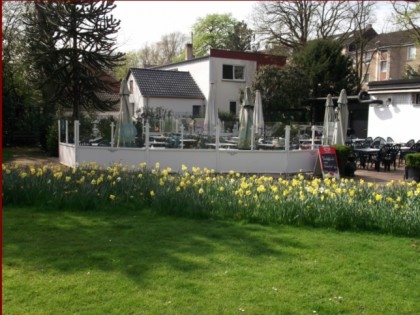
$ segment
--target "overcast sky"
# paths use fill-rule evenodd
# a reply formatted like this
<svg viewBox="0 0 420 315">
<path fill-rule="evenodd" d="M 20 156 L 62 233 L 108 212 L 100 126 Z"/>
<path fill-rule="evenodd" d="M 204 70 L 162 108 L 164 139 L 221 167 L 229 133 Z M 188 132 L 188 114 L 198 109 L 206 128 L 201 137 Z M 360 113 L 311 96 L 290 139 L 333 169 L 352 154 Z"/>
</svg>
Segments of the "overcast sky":
<svg viewBox="0 0 420 315">
<path fill-rule="evenodd" d="M 113 11 L 114 17 L 121 20 L 121 28 L 118 34 L 118 43 L 122 51 L 127 51 L 138 50 L 146 43 L 150 44 L 158 42 L 162 35 L 168 34 L 174 32 L 180 32 L 187 35 L 191 33 L 193 24 L 200 18 L 204 17 L 208 14 L 216 13 L 221 14 L 226 13 L 230 13 L 238 20 L 249 20 L 255 1 L 116 1 L 117 8 Z M 390 11 L 388 1 L 380 2 L 381 10 L 378 11 L 377 17 L 377 21 L 374 25 L 375 30 L 380 34 L 384 28 L 390 27 L 387 23 L 391 9 Z M 251 21 L 247 25 L 252 26 Z"/>
</svg>

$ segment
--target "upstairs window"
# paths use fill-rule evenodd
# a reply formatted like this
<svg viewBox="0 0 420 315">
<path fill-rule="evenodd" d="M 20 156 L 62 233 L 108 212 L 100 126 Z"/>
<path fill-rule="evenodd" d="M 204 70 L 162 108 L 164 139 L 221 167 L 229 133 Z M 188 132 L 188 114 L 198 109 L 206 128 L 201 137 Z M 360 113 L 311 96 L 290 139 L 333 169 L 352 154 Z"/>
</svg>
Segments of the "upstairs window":
<svg viewBox="0 0 420 315">
<path fill-rule="evenodd" d="M 244 80 L 244 66 L 227 65 L 223 65 L 223 71 L 222 78 L 226 80 Z"/>
<path fill-rule="evenodd" d="M 133 80 L 130 80 L 129 83 L 129 93 L 132 94 L 133 92 Z"/>
<path fill-rule="evenodd" d="M 365 52 L 363 58 L 363 62 L 366 64 L 370 63 L 372 58 L 372 53 L 369 52 Z"/>
<path fill-rule="evenodd" d="M 381 61 L 380 64 L 380 71 L 383 72 L 387 72 L 387 61 Z"/>
<path fill-rule="evenodd" d="M 409 48 L 408 46 L 408 50 L 407 59 L 410 60 L 414 60 L 416 57 L 416 47 L 414 46 L 410 46 Z"/>
</svg>

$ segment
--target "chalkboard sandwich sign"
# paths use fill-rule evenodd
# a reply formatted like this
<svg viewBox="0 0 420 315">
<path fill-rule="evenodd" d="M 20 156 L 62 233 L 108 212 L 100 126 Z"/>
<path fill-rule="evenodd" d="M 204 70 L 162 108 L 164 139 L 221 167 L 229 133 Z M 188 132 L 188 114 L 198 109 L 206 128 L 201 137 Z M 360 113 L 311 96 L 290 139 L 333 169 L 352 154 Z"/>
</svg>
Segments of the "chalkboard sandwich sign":
<svg viewBox="0 0 420 315">
<path fill-rule="evenodd" d="M 340 177 L 336 152 L 335 148 L 330 146 L 319 146 L 318 149 L 318 153 L 319 159 L 317 159 L 316 168 L 320 168 L 323 178 L 334 178 L 332 177 L 339 179 Z"/>
</svg>

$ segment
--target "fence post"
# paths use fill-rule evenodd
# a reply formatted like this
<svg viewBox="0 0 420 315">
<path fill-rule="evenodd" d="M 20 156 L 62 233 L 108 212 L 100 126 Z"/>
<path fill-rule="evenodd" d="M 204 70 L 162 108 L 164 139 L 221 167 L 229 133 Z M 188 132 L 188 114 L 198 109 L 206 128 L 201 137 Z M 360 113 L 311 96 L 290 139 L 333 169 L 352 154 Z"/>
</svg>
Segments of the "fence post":
<svg viewBox="0 0 420 315">
<path fill-rule="evenodd" d="M 111 122 L 111 147 L 114 147 L 114 129 L 115 125 L 114 122 Z"/>
<path fill-rule="evenodd" d="M 66 120 L 65 123 L 65 143 L 68 144 L 68 120 Z"/>
<path fill-rule="evenodd" d="M 148 150 L 149 148 L 149 144 L 150 146 L 149 140 L 150 134 L 149 136 L 150 132 L 150 124 L 147 122 L 146 121 L 145 128 L 145 145 Z"/>
<path fill-rule="evenodd" d="M 79 132 L 80 124 L 78 120 L 75 120 L 74 125 L 74 138 L 75 146 L 78 146 L 79 144 Z"/>
<path fill-rule="evenodd" d="M 285 151 L 289 151 L 290 149 L 290 136 L 291 126 L 289 125 L 288 124 L 285 128 Z"/>
<path fill-rule="evenodd" d="M 61 140 L 61 121 L 62 120 L 58 119 L 58 141 L 60 144 Z"/>
<path fill-rule="evenodd" d="M 315 141 L 315 127 L 314 124 L 311 128 L 312 132 L 311 141 L 311 147 L 312 151 L 314 149 Z"/>
</svg>

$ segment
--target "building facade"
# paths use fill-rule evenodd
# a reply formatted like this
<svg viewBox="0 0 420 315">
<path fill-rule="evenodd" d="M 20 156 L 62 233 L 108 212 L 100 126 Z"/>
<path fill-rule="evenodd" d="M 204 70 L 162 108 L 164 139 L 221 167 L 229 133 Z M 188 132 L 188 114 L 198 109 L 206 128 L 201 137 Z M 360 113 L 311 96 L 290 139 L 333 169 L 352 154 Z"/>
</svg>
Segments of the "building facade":
<svg viewBox="0 0 420 315">
<path fill-rule="evenodd" d="M 203 116 L 209 99 L 210 88 L 210 84 L 214 85 L 214 95 L 216 108 L 220 112 L 226 112 L 234 114 L 238 114 L 240 108 L 241 92 L 247 86 L 251 86 L 257 71 L 262 65 L 273 65 L 284 66 L 286 63 L 286 58 L 281 56 L 276 56 L 252 52 L 243 52 L 229 51 L 217 49 L 211 49 L 208 56 L 196 58 L 193 58 L 191 50 L 186 52 L 187 60 L 181 62 L 150 68 L 149 71 L 156 71 L 165 76 L 164 71 L 168 73 L 168 81 L 162 81 L 161 89 L 167 92 L 164 97 L 154 97 L 154 95 L 146 95 L 141 90 L 138 84 L 149 84 L 144 82 L 140 83 L 140 77 L 135 78 L 131 69 L 127 77 L 127 82 L 133 86 L 133 92 L 130 96 L 130 100 L 133 104 L 133 111 L 136 112 L 142 111 L 145 106 L 153 107 L 158 106 L 164 107 L 172 110 L 174 114 L 181 114 L 193 116 Z M 180 96 L 184 95 L 190 87 L 179 87 L 180 90 L 176 93 L 168 91 L 168 87 L 174 84 L 173 79 L 169 78 L 170 74 L 175 72 L 184 73 L 188 73 L 202 93 L 203 97 L 192 101 Z M 143 77 L 146 81 L 153 79 L 144 77 L 146 73 L 144 70 Z M 187 47 L 187 49 L 191 49 L 191 46 Z M 201 99 L 201 103 L 196 101 Z M 169 104 L 174 105 L 169 108 Z"/>
</svg>

